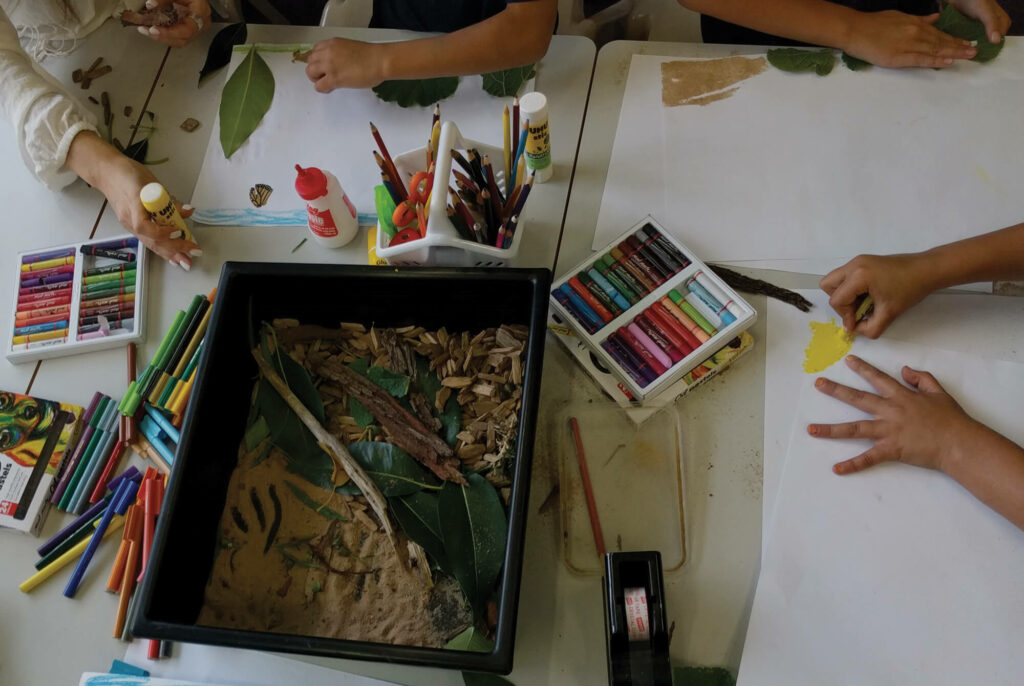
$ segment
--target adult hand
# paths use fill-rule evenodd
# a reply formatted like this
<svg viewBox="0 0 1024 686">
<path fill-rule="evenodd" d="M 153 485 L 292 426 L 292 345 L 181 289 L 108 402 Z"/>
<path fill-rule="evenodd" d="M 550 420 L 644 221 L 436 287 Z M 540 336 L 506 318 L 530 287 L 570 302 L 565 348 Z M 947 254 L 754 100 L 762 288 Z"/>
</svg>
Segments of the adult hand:
<svg viewBox="0 0 1024 686">
<path fill-rule="evenodd" d="M 211 22 L 211 10 L 207 0 L 147 0 L 146 9 L 153 9 L 173 4 L 178 11 L 180 22 L 171 26 L 160 27 L 154 26 L 149 27 L 141 26 L 137 28 L 140 33 L 157 41 L 173 47 L 182 47 L 190 42 L 201 31 L 209 27 Z"/>
<path fill-rule="evenodd" d="M 981 21 L 985 28 L 986 34 L 990 42 L 995 43 L 1001 42 L 1011 24 L 1010 17 L 995 0 L 952 0 L 951 4 L 964 15 Z"/>
<path fill-rule="evenodd" d="M 889 256 L 861 255 L 826 275 L 820 282 L 820 287 L 830 295 L 829 303 L 842 318 L 844 330 L 877 339 L 895 318 L 929 294 L 932 290 L 928 260 L 920 254 L 899 254 Z M 857 322 L 854 316 L 863 294 L 871 295 L 874 303 L 871 315 Z"/>
<path fill-rule="evenodd" d="M 940 15 L 917 16 L 893 10 L 875 12 L 859 13 L 850 31 L 850 38 L 840 47 L 850 54 L 882 67 L 944 67 L 952 65 L 955 59 L 969 59 L 974 57 L 978 51 L 968 41 L 951 36 L 937 29 L 933 25 Z"/>
<path fill-rule="evenodd" d="M 380 55 L 380 45 L 339 38 L 331 38 L 314 45 L 309 56 L 306 69 L 307 76 L 314 84 L 317 91 L 326 93 L 338 88 L 369 88 L 377 85 L 384 80 Z"/>
<path fill-rule="evenodd" d="M 157 180 L 147 167 L 120 154 L 119 158 L 112 158 L 106 165 L 99 188 L 103 192 L 122 225 L 141 240 L 151 250 L 166 260 L 179 266 L 187 272 L 191 266 L 191 257 L 202 256 L 202 251 L 197 244 L 182 238 L 182 232 L 174 227 L 155 223 L 142 205 L 139 196 L 142 187 Z M 191 215 L 192 209 L 185 210 L 179 203 L 178 208 L 184 218 Z"/>
<path fill-rule="evenodd" d="M 837 474 L 852 474 L 884 461 L 896 461 L 927 468 L 947 471 L 952 462 L 966 454 L 984 433 L 992 433 L 990 429 L 970 418 L 930 373 L 904 366 L 901 371 L 902 378 L 911 388 L 905 386 L 895 379 L 855 356 L 851 355 L 846 358 L 847 365 L 871 384 L 878 394 L 857 390 L 822 377 L 816 380 L 815 386 L 819 391 L 873 415 L 875 419 L 836 424 L 810 424 L 807 429 L 810 435 L 821 438 L 868 438 L 874 441 L 872 448 L 853 458 L 834 464 L 833 471 Z"/>
</svg>

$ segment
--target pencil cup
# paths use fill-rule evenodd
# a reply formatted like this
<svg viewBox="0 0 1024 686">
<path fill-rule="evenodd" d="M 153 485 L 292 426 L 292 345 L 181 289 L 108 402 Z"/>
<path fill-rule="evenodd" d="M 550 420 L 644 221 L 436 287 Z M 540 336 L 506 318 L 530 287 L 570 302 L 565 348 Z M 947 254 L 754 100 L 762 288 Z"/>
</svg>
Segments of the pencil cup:
<svg viewBox="0 0 1024 686">
<path fill-rule="evenodd" d="M 424 237 L 394 246 L 387 246 L 387 235 L 377 227 L 376 255 L 386 260 L 390 265 L 409 266 L 492 267 L 514 266 L 526 223 L 519 219 L 509 248 L 501 248 L 464 239 L 458 233 L 446 214 L 448 185 L 453 185 L 451 149 L 464 150 L 473 148 L 495 160 L 502 160 L 504 152 L 501 148 L 474 140 L 464 139 L 453 121 L 442 124 L 426 231 Z M 394 162 L 400 176 L 407 185 L 414 174 L 427 168 L 427 147 L 421 147 L 396 156 Z M 496 180 L 504 188 L 505 180 L 502 165 L 494 166 Z"/>
</svg>

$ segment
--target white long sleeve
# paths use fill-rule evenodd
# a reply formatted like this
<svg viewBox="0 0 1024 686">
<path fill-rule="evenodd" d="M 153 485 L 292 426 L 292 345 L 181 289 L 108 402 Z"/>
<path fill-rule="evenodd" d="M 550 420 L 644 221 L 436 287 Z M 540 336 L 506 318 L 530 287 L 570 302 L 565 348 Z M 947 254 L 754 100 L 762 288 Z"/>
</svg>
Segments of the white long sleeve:
<svg viewBox="0 0 1024 686">
<path fill-rule="evenodd" d="M 0 7 L 0 112 L 14 127 L 23 159 L 29 170 L 48 187 L 58 189 L 74 181 L 78 177 L 64 165 L 73 138 L 82 131 L 97 131 L 95 118 L 51 77 L 36 66 L 21 47 L 16 30 L 4 10 Z"/>
</svg>

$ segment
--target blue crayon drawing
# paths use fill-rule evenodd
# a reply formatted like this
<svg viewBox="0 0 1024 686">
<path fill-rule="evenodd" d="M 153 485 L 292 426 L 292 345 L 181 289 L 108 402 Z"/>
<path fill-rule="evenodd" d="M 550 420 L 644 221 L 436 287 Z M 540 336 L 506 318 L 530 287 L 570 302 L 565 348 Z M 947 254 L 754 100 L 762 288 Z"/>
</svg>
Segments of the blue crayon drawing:
<svg viewBox="0 0 1024 686">
<path fill-rule="evenodd" d="M 301 209 L 278 211 L 268 211 L 263 208 L 248 208 L 197 209 L 191 218 L 196 222 L 205 225 L 228 226 L 307 226 L 307 213 L 305 209 Z M 358 213 L 358 222 L 360 226 L 375 226 L 378 220 L 375 213 Z"/>
</svg>

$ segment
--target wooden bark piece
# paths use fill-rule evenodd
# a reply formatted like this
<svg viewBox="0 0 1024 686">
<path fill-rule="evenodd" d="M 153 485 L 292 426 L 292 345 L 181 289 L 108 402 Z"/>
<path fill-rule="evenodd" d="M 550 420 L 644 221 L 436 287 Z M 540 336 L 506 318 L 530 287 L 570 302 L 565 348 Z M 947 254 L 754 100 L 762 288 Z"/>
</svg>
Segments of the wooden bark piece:
<svg viewBox="0 0 1024 686">
<path fill-rule="evenodd" d="M 141 11 L 124 11 L 120 16 L 122 26 L 153 26 L 162 27 L 171 26 L 177 24 L 181 19 L 177 9 L 173 4 L 168 6 L 151 9 L 144 9 Z"/>
<path fill-rule="evenodd" d="M 317 369 L 317 373 L 341 384 L 348 393 L 360 401 L 382 426 L 389 432 L 392 443 L 412 456 L 443 480 L 466 484 L 459 470 L 459 460 L 455 457 L 452 449 L 438 436 L 427 429 L 419 419 L 405 409 L 388 393 L 336 360 L 328 360 Z"/>
<path fill-rule="evenodd" d="M 358 486 L 380 520 L 392 544 L 396 545 L 394 533 L 387 511 L 386 501 L 376 485 L 341 443 L 321 425 L 265 359 L 258 348 L 251 351 L 261 372 L 316 438 L 322 447 L 334 460 L 340 464 L 352 480 Z"/>
</svg>

